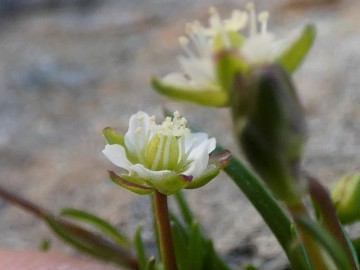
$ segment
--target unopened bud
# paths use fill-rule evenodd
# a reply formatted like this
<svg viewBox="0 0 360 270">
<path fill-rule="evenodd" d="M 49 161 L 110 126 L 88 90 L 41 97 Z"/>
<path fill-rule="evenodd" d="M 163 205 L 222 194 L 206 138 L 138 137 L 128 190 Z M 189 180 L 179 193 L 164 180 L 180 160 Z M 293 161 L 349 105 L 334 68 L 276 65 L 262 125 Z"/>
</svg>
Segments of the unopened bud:
<svg viewBox="0 0 360 270">
<path fill-rule="evenodd" d="M 302 155 L 306 134 L 304 115 L 289 75 L 280 65 L 269 65 L 253 70 L 250 76 L 243 80 L 240 78 L 235 82 L 232 95 L 232 103 L 233 119 L 238 140 L 242 147 L 248 159 L 254 168 L 267 184 L 276 196 L 289 204 L 296 203 L 299 199 L 297 184 L 294 180 L 299 179 L 299 165 Z M 247 84 L 248 98 L 247 102 L 248 106 L 245 111 L 239 104 L 243 103 L 242 98 L 244 98 L 242 92 L 244 88 L 242 84 Z"/>
<path fill-rule="evenodd" d="M 332 189 L 332 194 L 331 192 L 332 199 L 336 208 L 337 213 L 340 220 L 343 224 L 351 223 L 360 219 L 360 171 L 345 175 L 338 180 Z"/>
</svg>

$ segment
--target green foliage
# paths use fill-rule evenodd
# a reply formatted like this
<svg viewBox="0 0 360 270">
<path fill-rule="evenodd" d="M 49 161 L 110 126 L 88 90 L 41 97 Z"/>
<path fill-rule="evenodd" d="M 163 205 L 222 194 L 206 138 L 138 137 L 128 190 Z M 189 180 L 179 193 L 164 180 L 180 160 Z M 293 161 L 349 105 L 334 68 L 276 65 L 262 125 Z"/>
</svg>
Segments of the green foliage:
<svg viewBox="0 0 360 270">
<path fill-rule="evenodd" d="M 307 217 L 302 216 L 298 216 L 296 219 L 297 224 L 304 230 L 314 239 L 319 243 L 328 254 L 335 264 L 337 269 L 346 270 L 350 270 L 354 269 L 350 262 L 348 257 L 341 245 L 334 238 L 329 232 L 320 225 Z M 329 265 L 331 263 L 329 260 Z M 357 269 L 359 268 L 354 268 Z"/>
<path fill-rule="evenodd" d="M 115 242 L 119 245 L 125 247 L 131 246 L 131 242 L 130 241 L 126 236 L 121 233 L 112 225 L 105 220 L 95 215 L 85 211 L 77 209 L 71 208 L 65 208 L 60 211 L 60 214 L 63 216 L 69 217 L 76 220 L 79 220 L 92 225 L 101 232 L 112 239 Z"/>
<path fill-rule="evenodd" d="M 176 256 L 178 266 L 178 270 L 229 270 L 229 268 L 215 251 L 211 240 L 206 237 L 202 232 L 199 223 L 195 220 L 193 215 L 182 193 L 178 192 L 175 197 L 179 209 L 181 214 L 181 218 L 186 222 L 182 223 L 175 215 L 171 214 L 172 230 L 174 240 Z"/>
</svg>

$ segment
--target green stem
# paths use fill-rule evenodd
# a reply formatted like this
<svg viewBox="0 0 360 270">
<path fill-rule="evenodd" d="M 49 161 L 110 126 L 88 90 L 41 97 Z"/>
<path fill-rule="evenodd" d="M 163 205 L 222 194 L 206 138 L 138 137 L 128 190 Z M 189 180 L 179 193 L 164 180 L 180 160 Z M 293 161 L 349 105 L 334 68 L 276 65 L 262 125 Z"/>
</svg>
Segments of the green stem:
<svg viewBox="0 0 360 270">
<path fill-rule="evenodd" d="M 157 228 L 159 236 L 160 248 L 161 257 L 164 265 L 164 270 L 177 270 L 175 254 L 173 242 L 169 217 L 167 201 L 167 196 L 155 190 L 153 198 L 154 200 L 155 213 Z"/>
<path fill-rule="evenodd" d="M 299 270 L 310 269 L 304 253 L 301 248 L 294 250 L 293 242 L 292 223 L 288 216 L 280 205 L 271 194 L 260 179 L 254 174 L 238 159 L 233 156 L 228 166 L 224 167 L 224 171 L 231 177 L 234 182 L 242 191 L 256 209 L 273 233 L 285 252 L 293 269 Z M 225 149 L 217 144 L 217 150 L 220 151 Z"/>
<path fill-rule="evenodd" d="M 328 267 L 325 259 L 321 251 L 320 247 L 310 234 L 304 230 L 303 230 L 301 226 L 296 226 L 300 238 L 308 256 L 311 264 L 314 270 L 321 270 L 328 269 Z M 288 207 L 290 213 L 294 218 L 296 221 L 296 217 L 303 216 L 308 216 L 308 214 L 306 208 L 302 202 L 298 204 L 297 205 L 289 206 Z"/>
<path fill-rule="evenodd" d="M 353 269 L 357 270 L 357 262 L 353 256 L 351 249 L 349 245 L 345 234 L 340 222 L 336 214 L 336 210 L 331 200 L 330 196 L 328 192 L 321 184 L 317 179 L 309 175 L 307 175 L 309 186 L 309 192 L 315 206 L 319 209 L 321 218 L 324 224 L 329 231 L 334 237 L 342 247 L 347 256 L 350 263 Z"/>
</svg>

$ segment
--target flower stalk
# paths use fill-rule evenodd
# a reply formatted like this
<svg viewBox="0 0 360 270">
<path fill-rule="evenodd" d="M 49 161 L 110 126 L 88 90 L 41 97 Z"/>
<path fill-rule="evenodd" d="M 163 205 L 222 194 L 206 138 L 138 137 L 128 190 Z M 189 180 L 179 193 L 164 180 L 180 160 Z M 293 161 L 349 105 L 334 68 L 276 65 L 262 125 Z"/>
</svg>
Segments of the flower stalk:
<svg viewBox="0 0 360 270">
<path fill-rule="evenodd" d="M 174 247 L 172 237 L 170 222 L 168 211 L 167 196 L 157 191 L 156 190 L 153 194 L 154 205 L 155 209 L 155 216 L 157 227 L 159 239 L 161 257 L 165 270 L 177 270 L 177 268 Z"/>
<path fill-rule="evenodd" d="M 296 226 L 296 228 L 302 243 L 305 249 L 311 264 L 314 270 L 319 270 L 328 269 L 328 266 L 319 245 L 317 244 L 316 240 L 312 238 L 312 236 L 296 223 L 297 217 L 304 216 L 308 217 L 308 213 L 304 204 L 301 201 L 299 204 L 293 205 L 288 205 L 288 209 L 290 213 L 294 218 Z"/>
</svg>

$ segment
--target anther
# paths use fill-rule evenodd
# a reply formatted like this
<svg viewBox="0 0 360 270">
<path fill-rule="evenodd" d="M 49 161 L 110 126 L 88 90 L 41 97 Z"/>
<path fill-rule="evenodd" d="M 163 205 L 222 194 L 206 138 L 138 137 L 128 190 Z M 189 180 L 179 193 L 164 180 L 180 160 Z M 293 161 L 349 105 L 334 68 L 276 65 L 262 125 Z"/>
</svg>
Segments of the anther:
<svg viewBox="0 0 360 270">
<path fill-rule="evenodd" d="M 267 24 L 269 16 L 269 12 L 265 11 L 263 12 L 261 12 L 258 16 L 258 20 L 261 24 L 261 33 L 266 33 L 267 29 Z"/>
</svg>

